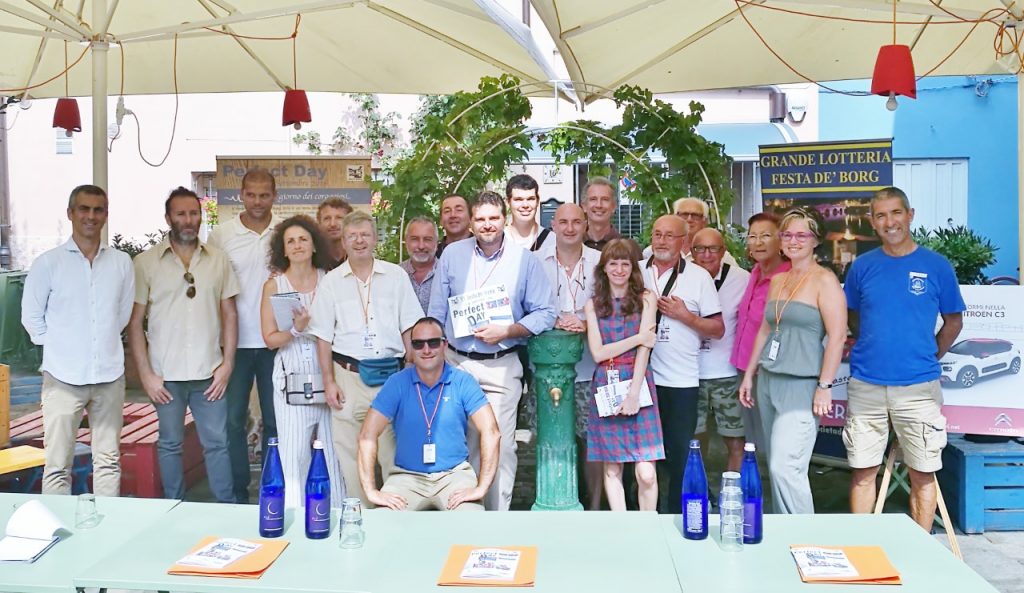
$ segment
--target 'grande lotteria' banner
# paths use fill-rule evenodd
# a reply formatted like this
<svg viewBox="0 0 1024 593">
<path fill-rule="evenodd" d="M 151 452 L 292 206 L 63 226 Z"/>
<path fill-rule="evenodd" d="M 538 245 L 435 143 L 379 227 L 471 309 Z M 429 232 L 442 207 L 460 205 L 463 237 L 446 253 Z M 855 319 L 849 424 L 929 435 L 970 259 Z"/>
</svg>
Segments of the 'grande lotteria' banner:
<svg viewBox="0 0 1024 593">
<path fill-rule="evenodd" d="M 1024 351 L 1024 286 L 976 286 L 960 286 L 967 308 L 963 316 L 963 329 L 948 352 L 940 361 L 942 372 L 941 380 L 944 400 L 943 412 L 947 419 L 947 432 L 954 433 L 1024 436 L 1024 374 L 1020 373 Z M 848 347 L 837 376 L 840 385 L 833 389 L 834 414 L 822 419 L 822 432 L 835 433 L 834 427 L 843 425 L 846 417 L 846 384 L 849 379 Z"/>
</svg>

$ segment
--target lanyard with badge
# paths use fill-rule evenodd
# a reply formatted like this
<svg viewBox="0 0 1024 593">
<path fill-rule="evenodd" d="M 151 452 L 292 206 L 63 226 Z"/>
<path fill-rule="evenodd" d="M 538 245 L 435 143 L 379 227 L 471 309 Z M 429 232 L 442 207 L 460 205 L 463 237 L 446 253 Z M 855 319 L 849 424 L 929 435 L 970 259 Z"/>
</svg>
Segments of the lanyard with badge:
<svg viewBox="0 0 1024 593">
<path fill-rule="evenodd" d="M 426 426 L 426 442 L 423 444 L 422 451 L 423 464 L 432 464 L 436 462 L 436 446 L 433 441 L 432 432 L 432 426 L 440 406 L 443 396 L 444 385 L 442 382 L 434 409 L 429 419 L 428 419 L 419 383 L 415 383 L 416 390 Z"/>
<path fill-rule="evenodd" d="M 580 292 L 585 286 L 586 281 L 584 260 L 582 256 L 576 265 L 571 271 L 565 266 L 558 262 L 556 257 L 556 261 L 565 278 L 567 290 L 572 303 L 571 308 L 561 312 L 576 312 L 581 308 L 577 299 Z M 561 300 L 561 289 L 562 283 L 559 281 L 558 288 L 559 306 L 564 309 Z"/>
<path fill-rule="evenodd" d="M 808 270 L 797 283 L 790 295 L 783 303 L 781 310 L 779 304 L 780 298 L 785 295 L 785 290 L 791 277 L 788 275 L 779 292 L 779 298 L 775 298 L 775 330 L 770 343 L 767 357 L 769 361 L 775 361 L 778 356 L 781 344 L 780 335 L 780 323 L 785 310 L 793 299 L 806 279 L 811 274 Z"/>
<path fill-rule="evenodd" d="M 364 323 L 362 342 L 362 348 L 366 350 L 375 350 L 375 346 L 376 334 L 370 329 L 370 311 L 372 300 L 372 294 L 373 266 L 372 263 L 368 279 L 366 283 L 366 300 L 363 299 L 362 285 L 364 284 L 356 275 L 356 286 L 359 297 L 363 315 Z"/>
<path fill-rule="evenodd" d="M 716 292 L 720 292 L 723 285 L 730 270 L 730 267 L 728 263 L 723 263 L 722 266 L 719 278 L 714 281 Z M 704 337 L 701 340 L 699 352 L 711 352 L 711 338 Z"/>
<path fill-rule="evenodd" d="M 665 287 L 661 293 L 661 297 L 667 297 L 673 289 L 679 275 L 685 269 L 686 263 L 685 259 L 680 258 L 679 263 L 674 267 Z M 656 314 L 657 342 L 669 342 L 669 323 L 662 324 L 663 313 L 659 310 Z M 657 287 L 659 278 L 656 266 L 651 271 L 652 276 L 655 288 Z M 647 262 L 647 267 L 651 268 L 654 261 L 653 255 Z"/>
</svg>

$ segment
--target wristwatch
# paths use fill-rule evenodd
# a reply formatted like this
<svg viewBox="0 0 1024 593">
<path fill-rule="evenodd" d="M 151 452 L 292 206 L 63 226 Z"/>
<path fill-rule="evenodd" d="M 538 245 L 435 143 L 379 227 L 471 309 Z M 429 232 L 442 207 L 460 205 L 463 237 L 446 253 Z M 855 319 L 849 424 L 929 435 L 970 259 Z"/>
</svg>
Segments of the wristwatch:
<svg viewBox="0 0 1024 593">
<path fill-rule="evenodd" d="M 829 389 L 833 387 L 834 383 L 835 382 L 825 383 L 824 383 L 819 380 L 817 383 L 817 387 L 820 389 Z"/>
</svg>

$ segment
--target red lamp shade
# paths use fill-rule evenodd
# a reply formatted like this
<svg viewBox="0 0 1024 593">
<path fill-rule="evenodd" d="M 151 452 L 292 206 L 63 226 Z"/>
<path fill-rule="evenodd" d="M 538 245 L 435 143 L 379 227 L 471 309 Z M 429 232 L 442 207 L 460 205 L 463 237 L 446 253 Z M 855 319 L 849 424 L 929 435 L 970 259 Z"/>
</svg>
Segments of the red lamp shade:
<svg viewBox="0 0 1024 593">
<path fill-rule="evenodd" d="M 294 124 L 296 129 L 301 129 L 301 122 L 311 122 L 311 113 L 307 97 L 305 91 L 301 90 L 287 90 L 285 96 L 282 119 L 282 125 L 285 126 Z"/>
<path fill-rule="evenodd" d="M 53 118 L 53 123 L 52 127 L 65 129 L 69 136 L 71 132 L 81 132 L 81 118 L 77 100 L 73 98 L 60 98 L 57 102 Z"/>
<path fill-rule="evenodd" d="M 916 82 L 911 50 L 907 45 L 886 45 L 879 48 L 872 80 L 871 90 L 872 94 L 887 96 L 901 95 L 916 99 Z"/>
</svg>

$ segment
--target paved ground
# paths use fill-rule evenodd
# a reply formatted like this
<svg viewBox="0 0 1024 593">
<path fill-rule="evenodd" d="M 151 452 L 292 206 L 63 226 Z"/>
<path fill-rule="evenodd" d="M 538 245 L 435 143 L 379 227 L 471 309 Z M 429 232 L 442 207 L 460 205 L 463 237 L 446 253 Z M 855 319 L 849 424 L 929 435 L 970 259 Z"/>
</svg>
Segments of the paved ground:
<svg viewBox="0 0 1024 593">
<path fill-rule="evenodd" d="M 1024 531 L 1018 532 L 991 532 L 979 535 L 956 535 L 966 563 L 992 584 L 1000 593 L 1024 593 Z M 847 512 L 847 488 L 850 474 L 844 469 L 812 465 L 811 482 L 817 511 L 823 513 Z M 512 508 L 526 511 L 534 501 L 534 449 L 531 443 L 519 446 L 520 466 Z M 725 460 L 724 450 L 719 439 L 713 439 L 706 463 L 712 489 L 716 489 L 720 473 L 723 469 Z M 903 492 L 895 492 L 887 502 L 885 512 L 907 512 L 907 498 Z M 206 482 L 202 481 L 188 491 L 187 499 L 197 501 L 213 501 Z M 12 406 L 11 415 L 13 419 L 38 409 L 38 403 Z M 258 497 L 259 467 L 254 464 L 251 490 L 253 501 Z M 131 401 L 147 401 L 141 392 L 129 392 L 127 399 Z M 945 533 L 939 528 L 935 537 L 947 547 L 949 546 Z M 766 496 L 771 496 L 766 485 Z"/>
</svg>

